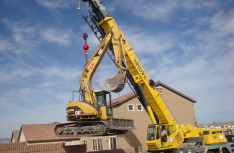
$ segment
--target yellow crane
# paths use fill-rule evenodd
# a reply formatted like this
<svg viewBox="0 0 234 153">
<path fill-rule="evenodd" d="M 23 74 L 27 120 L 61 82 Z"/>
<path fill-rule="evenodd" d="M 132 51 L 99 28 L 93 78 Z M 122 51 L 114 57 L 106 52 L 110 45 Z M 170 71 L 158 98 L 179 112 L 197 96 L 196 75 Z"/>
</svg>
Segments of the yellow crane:
<svg viewBox="0 0 234 153">
<path fill-rule="evenodd" d="M 118 70 L 118 74 L 104 82 L 102 86 L 113 92 L 118 92 L 122 90 L 127 78 L 134 90 L 139 100 L 144 107 L 152 122 L 152 124 L 148 126 L 146 143 L 148 151 L 168 151 L 177 149 L 182 143 L 189 142 L 195 142 L 200 145 L 194 149 L 199 152 L 211 152 L 224 151 L 231 153 L 233 146 L 228 144 L 222 131 L 218 129 L 202 130 L 201 128 L 197 128 L 189 124 L 185 125 L 178 125 L 175 119 L 166 105 L 164 101 L 155 87 L 154 81 L 150 78 L 124 35 L 113 17 L 109 16 L 105 6 L 100 0 L 82 0 L 85 2 L 89 2 L 93 10 L 89 14 L 89 16 L 84 18 L 94 33 L 101 42 L 85 66 L 80 79 L 80 91 L 82 99 L 81 101 L 72 101 L 67 104 L 67 121 L 75 121 L 71 123 L 60 124 L 56 127 L 55 131 L 57 135 L 62 136 L 96 135 L 115 134 L 123 133 L 134 128 L 132 120 L 115 119 L 112 115 L 111 102 L 111 97 L 107 98 L 110 92 L 104 90 L 96 91 L 92 91 L 92 77 L 96 70 L 105 53 L 108 53 L 113 60 Z M 109 101 L 109 105 L 106 103 Z"/>
</svg>

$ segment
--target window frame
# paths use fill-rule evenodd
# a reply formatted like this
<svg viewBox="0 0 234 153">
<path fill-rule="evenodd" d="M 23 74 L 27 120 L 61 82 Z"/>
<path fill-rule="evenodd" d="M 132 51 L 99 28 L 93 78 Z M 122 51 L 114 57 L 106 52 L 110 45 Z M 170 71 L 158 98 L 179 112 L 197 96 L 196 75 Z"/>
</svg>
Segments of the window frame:
<svg viewBox="0 0 234 153">
<path fill-rule="evenodd" d="M 103 150 L 102 142 L 102 138 L 96 138 L 92 139 L 93 144 L 92 148 L 93 146 L 93 151 L 99 151 Z"/>
<path fill-rule="evenodd" d="M 87 146 L 87 140 L 85 139 L 82 140 L 84 145 L 85 143 Z"/>
<path fill-rule="evenodd" d="M 130 104 L 126 105 L 128 106 L 128 111 L 135 111 L 134 106 L 134 104 Z M 132 110 L 129 109 L 129 106 L 132 106 Z"/>
<path fill-rule="evenodd" d="M 137 104 L 137 111 L 143 111 L 143 105 L 141 104 Z M 138 108 L 138 106 L 141 106 L 141 109 Z"/>
<path fill-rule="evenodd" d="M 110 150 L 114 150 L 118 148 L 117 145 L 117 137 L 115 136 L 111 137 L 109 137 L 109 148 Z M 114 141 L 111 141 L 111 139 L 115 139 L 115 148 L 112 148 L 112 147 L 111 143 Z"/>
</svg>

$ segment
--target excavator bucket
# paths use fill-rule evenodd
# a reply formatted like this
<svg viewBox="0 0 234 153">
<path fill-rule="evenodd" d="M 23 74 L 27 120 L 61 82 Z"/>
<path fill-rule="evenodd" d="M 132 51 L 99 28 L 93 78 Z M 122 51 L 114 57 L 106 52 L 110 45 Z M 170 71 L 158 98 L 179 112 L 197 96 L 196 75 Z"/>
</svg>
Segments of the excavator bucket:
<svg viewBox="0 0 234 153">
<path fill-rule="evenodd" d="M 117 92 L 115 93 L 122 91 L 124 89 L 125 85 L 125 76 L 127 75 L 123 74 L 117 74 L 113 75 L 110 79 L 109 77 L 106 81 L 98 83 L 104 88 L 104 89 L 112 92 Z"/>
</svg>

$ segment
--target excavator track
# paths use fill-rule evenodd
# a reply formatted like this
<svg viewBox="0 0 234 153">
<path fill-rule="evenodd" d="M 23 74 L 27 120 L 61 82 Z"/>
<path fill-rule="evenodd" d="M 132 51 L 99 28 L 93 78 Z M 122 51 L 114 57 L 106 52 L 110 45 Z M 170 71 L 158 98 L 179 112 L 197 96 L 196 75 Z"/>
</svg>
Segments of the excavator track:
<svg viewBox="0 0 234 153">
<path fill-rule="evenodd" d="M 132 120 L 122 119 L 110 119 L 112 120 L 98 121 L 80 121 L 65 123 L 56 125 L 55 130 L 55 134 L 60 137 L 66 137 L 89 136 L 95 136 L 110 135 L 123 134 L 127 132 L 127 131 L 135 128 Z"/>
</svg>

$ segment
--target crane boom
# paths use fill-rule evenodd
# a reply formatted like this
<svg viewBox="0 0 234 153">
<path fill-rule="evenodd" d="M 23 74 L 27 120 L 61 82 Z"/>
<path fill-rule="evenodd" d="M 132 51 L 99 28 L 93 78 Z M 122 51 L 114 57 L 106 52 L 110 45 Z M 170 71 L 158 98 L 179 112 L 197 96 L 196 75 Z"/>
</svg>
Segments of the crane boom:
<svg viewBox="0 0 234 153">
<path fill-rule="evenodd" d="M 169 124 L 173 124 L 177 122 L 176 121 L 163 100 L 157 90 L 154 86 L 151 79 L 150 78 L 130 45 L 120 29 L 119 28 L 114 18 L 113 17 L 109 17 L 107 13 L 102 12 L 108 12 L 105 10 L 100 11 L 96 14 L 97 11 L 101 5 L 101 8 L 105 8 L 103 3 L 98 0 L 87 0 L 92 4 L 96 4 L 92 6 L 93 13 L 97 16 L 94 17 L 97 19 L 98 24 L 101 28 L 103 30 L 102 33 L 107 33 L 111 30 L 114 34 L 113 33 L 112 44 L 112 48 L 113 53 L 115 56 L 116 63 L 121 67 L 122 67 L 123 63 L 131 74 L 132 78 L 133 76 L 134 82 L 132 83 L 137 83 L 140 87 L 142 90 L 147 102 L 142 102 L 145 108 L 147 108 L 147 111 L 150 115 L 153 124 L 157 124 L 157 120 L 161 123 Z M 104 14 L 100 15 L 102 13 Z"/>
<path fill-rule="evenodd" d="M 145 96 L 148 103 L 147 104 L 143 103 L 147 109 L 153 124 L 156 124 L 156 118 L 158 118 L 160 123 L 170 124 L 174 124 L 176 123 L 174 118 L 157 90 L 154 86 L 154 84 L 150 84 L 152 80 L 150 78 L 132 48 L 114 20 L 115 19 L 111 17 L 107 17 L 98 24 L 101 25 L 105 32 L 112 30 L 114 34 L 112 40 L 112 42 L 114 50 L 114 54 L 116 59 L 116 63 L 120 65 L 123 61 L 131 74 L 136 84 L 140 85 L 140 86 Z"/>
<path fill-rule="evenodd" d="M 179 126 L 176 121 L 169 109 L 157 90 L 154 85 L 154 81 L 150 79 L 149 75 L 147 73 L 138 58 L 133 49 L 118 26 L 114 18 L 109 16 L 107 12 L 103 3 L 99 0 L 86 0 L 91 4 L 92 10 L 90 14 L 92 21 L 96 25 L 99 32 L 103 36 L 111 31 L 113 33 L 110 44 L 109 48 L 114 56 L 114 59 L 117 66 L 119 75 L 126 71 L 127 77 L 131 83 L 137 93 L 138 98 L 145 109 L 149 115 L 149 116 L 153 124 L 149 126 L 149 130 L 153 128 L 153 130 L 158 132 L 165 128 L 170 131 L 170 139 L 166 140 L 162 146 L 161 142 L 161 138 L 156 139 L 152 145 L 152 140 L 148 146 L 153 146 L 153 150 L 164 150 L 169 149 L 176 148 L 182 143 L 183 143 L 185 138 L 194 137 L 198 137 L 198 129 L 193 127 L 192 125 L 183 125 Z M 113 81 L 109 80 L 105 86 L 110 86 L 117 80 L 113 79 Z M 93 31 L 92 25 L 90 26 Z"/>
</svg>

